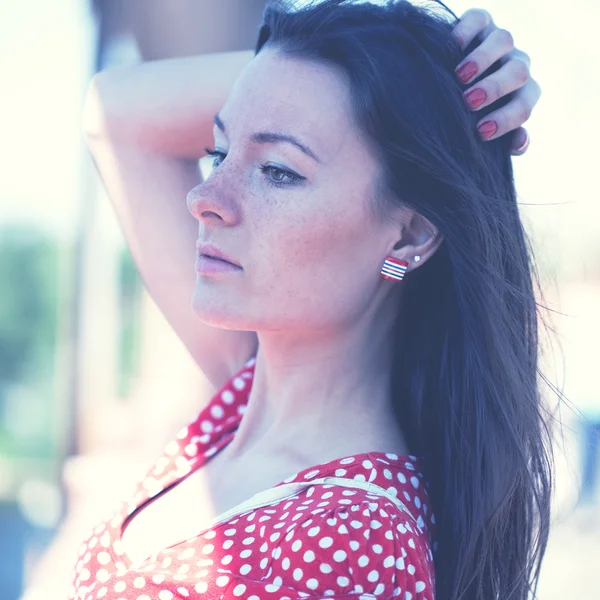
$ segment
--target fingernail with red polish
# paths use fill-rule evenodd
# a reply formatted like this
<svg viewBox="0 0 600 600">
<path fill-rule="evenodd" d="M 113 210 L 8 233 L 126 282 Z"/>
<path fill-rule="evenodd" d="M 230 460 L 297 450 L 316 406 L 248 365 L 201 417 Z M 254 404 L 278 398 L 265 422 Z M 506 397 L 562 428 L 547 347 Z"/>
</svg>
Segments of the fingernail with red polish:
<svg viewBox="0 0 600 600">
<path fill-rule="evenodd" d="M 487 96 L 484 90 L 480 88 L 477 88 L 472 90 L 464 96 L 469 105 L 473 108 L 477 108 L 483 104 L 487 98 Z"/>
<path fill-rule="evenodd" d="M 491 136 L 495 134 L 498 128 L 496 121 L 486 121 L 481 123 L 477 128 L 482 137 L 486 138 L 490 138 Z"/>
<path fill-rule="evenodd" d="M 468 81 L 477 73 L 478 69 L 477 65 L 474 61 L 469 61 L 460 67 L 456 72 L 456 73 L 461 80 L 466 83 Z"/>
</svg>

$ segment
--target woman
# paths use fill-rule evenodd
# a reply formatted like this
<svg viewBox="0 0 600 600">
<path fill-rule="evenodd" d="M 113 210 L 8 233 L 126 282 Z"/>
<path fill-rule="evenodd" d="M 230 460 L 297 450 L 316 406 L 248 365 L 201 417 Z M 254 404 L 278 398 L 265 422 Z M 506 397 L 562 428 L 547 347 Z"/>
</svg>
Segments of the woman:
<svg viewBox="0 0 600 600">
<path fill-rule="evenodd" d="M 97 527 L 81 549 L 72 594 L 80 598 L 287 598 L 524 599 L 535 580 L 548 533 L 549 478 L 536 379 L 536 315 L 527 244 L 518 214 L 510 159 L 511 137 L 503 134 L 521 125 L 540 94 L 521 55 L 512 51 L 512 40 L 479 10 L 466 15 L 454 31 L 445 11 L 430 12 L 400 0 L 384 6 L 329 0 L 296 12 L 278 2 L 266 8 L 254 59 L 246 53 L 148 64 L 101 74 L 91 87 L 85 119 L 91 147 L 142 275 L 165 314 L 217 391 L 206 407 L 166 448 L 132 499 Z M 214 116 L 213 171 L 200 182 L 197 159 Z M 196 281 L 190 285 L 189 256 L 193 242 L 197 242 Z M 183 308 L 193 285 L 193 311 L 201 324 L 192 323 Z M 185 219 L 179 199 L 185 195 L 196 224 Z M 464 50 L 479 33 L 486 40 L 466 56 Z M 478 81 L 484 72 L 506 54 L 503 67 Z M 488 95 L 476 111 L 467 103 L 483 93 Z M 496 127 L 475 127 L 482 120 Z"/>
</svg>

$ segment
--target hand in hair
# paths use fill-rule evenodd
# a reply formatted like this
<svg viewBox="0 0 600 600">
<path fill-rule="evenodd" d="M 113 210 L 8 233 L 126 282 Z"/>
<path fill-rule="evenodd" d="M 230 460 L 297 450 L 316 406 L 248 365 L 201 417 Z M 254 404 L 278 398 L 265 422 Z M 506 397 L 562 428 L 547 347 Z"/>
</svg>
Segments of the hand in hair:
<svg viewBox="0 0 600 600">
<path fill-rule="evenodd" d="M 513 131 L 512 155 L 524 154 L 529 144 L 529 137 L 527 132 L 521 125 L 527 121 L 541 94 L 540 86 L 530 75 L 530 57 L 525 53 L 515 48 L 513 38 L 510 32 L 495 25 L 490 14 L 482 9 L 470 9 L 464 13 L 453 31 L 464 51 L 475 40 L 481 42 L 460 63 L 457 68 L 457 74 L 464 84 L 476 83 L 464 91 L 465 100 L 472 110 L 479 110 L 512 93 L 510 100 L 502 107 L 485 116 L 477 126 L 483 139 L 488 141 Z M 486 70 L 499 61 L 500 67 L 486 75 Z"/>
</svg>

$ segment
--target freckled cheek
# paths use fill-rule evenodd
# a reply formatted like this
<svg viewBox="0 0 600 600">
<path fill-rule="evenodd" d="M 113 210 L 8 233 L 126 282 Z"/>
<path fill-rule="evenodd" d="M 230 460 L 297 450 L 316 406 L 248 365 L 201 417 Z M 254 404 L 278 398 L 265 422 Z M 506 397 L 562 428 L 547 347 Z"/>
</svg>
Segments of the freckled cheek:
<svg viewBox="0 0 600 600">
<path fill-rule="evenodd" d="M 309 219 L 298 219 L 290 226 L 282 227 L 273 245 L 279 254 L 278 269 L 294 269 L 297 275 L 307 271 L 316 276 L 318 272 L 329 273 L 337 268 L 340 258 L 343 253 L 343 242 L 340 238 L 340 231 L 335 227 L 335 223 L 328 219 L 324 221 L 317 217 Z"/>
</svg>

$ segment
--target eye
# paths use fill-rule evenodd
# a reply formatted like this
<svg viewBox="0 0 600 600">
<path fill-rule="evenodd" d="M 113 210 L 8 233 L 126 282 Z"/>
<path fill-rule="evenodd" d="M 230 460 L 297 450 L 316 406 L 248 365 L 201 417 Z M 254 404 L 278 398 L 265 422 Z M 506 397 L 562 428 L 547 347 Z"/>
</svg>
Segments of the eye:
<svg viewBox="0 0 600 600">
<path fill-rule="evenodd" d="M 217 167 L 225 158 L 225 153 L 209 148 L 205 148 L 205 150 L 206 154 L 213 157 L 212 168 Z M 217 162 L 218 159 L 221 159 L 220 162 Z"/>
<path fill-rule="evenodd" d="M 266 175 L 268 184 L 275 187 L 281 187 L 295 184 L 307 179 L 287 169 L 285 169 L 273 165 L 263 164 L 260 167 L 261 171 Z M 213 157 L 212 168 L 215 168 L 221 164 L 226 158 L 226 154 L 215 149 L 205 148 L 206 154 Z"/>
<path fill-rule="evenodd" d="M 270 185 L 279 186 L 292 185 L 306 178 L 304 178 L 290 171 L 271 165 L 262 164 L 260 170 L 268 176 L 268 182 Z"/>
</svg>

